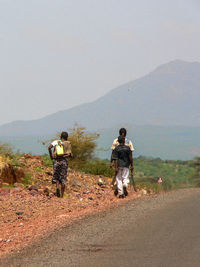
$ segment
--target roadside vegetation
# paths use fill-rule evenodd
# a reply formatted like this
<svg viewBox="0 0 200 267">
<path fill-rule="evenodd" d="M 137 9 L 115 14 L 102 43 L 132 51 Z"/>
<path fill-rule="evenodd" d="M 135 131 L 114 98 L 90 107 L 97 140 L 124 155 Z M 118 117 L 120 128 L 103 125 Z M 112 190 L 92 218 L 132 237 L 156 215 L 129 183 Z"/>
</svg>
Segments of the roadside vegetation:
<svg viewBox="0 0 200 267">
<path fill-rule="evenodd" d="M 163 190 L 168 190 L 177 188 L 192 187 L 193 185 L 193 181 L 190 174 L 194 172 L 194 166 L 192 161 L 169 160 L 165 160 L 143 157 L 139 157 L 134 159 L 134 164 L 135 168 L 134 173 L 134 178 L 138 188 L 151 189 L 156 192 Z M 85 164 L 81 169 L 81 171 L 93 174 L 101 175 L 111 177 L 114 175 L 114 170 L 110 169 L 110 165 L 108 160 L 93 159 Z M 158 177 L 162 177 L 163 181 L 162 185 L 157 184 Z"/>
<path fill-rule="evenodd" d="M 189 187 L 196 186 L 198 183 L 194 183 L 194 179 L 191 178 L 193 173 L 195 172 L 195 165 L 193 161 L 171 160 L 162 160 L 159 158 L 152 158 L 141 156 L 134 159 L 134 163 L 135 169 L 134 174 L 134 178 L 138 188 L 150 189 L 156 192 L 163 190 L 172 190 L 170 189 Z M 113 178 L 114 174 L 114 170 L 110 168 L 109 160 L 105 160 L 99 159 L 94 157 L 94 151 L 96 147 L 96 142 L 95 142 L 99 135 L 88 133 L 85 128 L 76 125 L 72 130 L 71 128 L 69 139 L 72 145 L 72 149 L 74 157 L 70 161 L 70 167 L 76 170 L 82 171 L 82 172 L 96 175 L 100 175 Z M 47 155 L 43 155 L 43 160 L 47 166 L 52 166 L 52 162 Z M 158 177 L 162 177 L 163 181 L 162 185 L 157 184 Z M 200 187 L 200 177 L 199 179 L 199 185 Z"/>
<path fill-rule="evenodd" d="M 178 188 L 191 187 L 196 186 L 200 187 L 200 156 L 193 161 L 171 160 L 162 160 L 159 158 L 150 158 L 142 156 L 133 159 L 135 168 L 134 173 L 134 178 L 138 188 L 142 188 L 156 192 Z M 98 134 L 91 134 L 83 127 L 76 125 L 71 130 L 69 136 L 69 140 L 72 144 L 73 158 L 69 159 L 70 163 L 69 164 L 70 168 L 86 173 L 91 174 L 109 177 L 114 177 L 114 170 L 110 168 L 109 160 L 102 160 L 94 157 L 94 152 L 96 148 L 96 139 L 98 138 Z M 6 160 L 15 168 L 23 168 L 24 166 L 20 161 L 21 153 L 12 153 L 12 148 L 7 144 L 0 144 L 0 154 Z M 48 167 L 52 167 L 52 162 L 47 154 L 42 155 L 44 165 Z M 31 174 L 26 174 L 22 181 L 26 184 L 31 184 Z M 163 181 L 162 185 L 157 184 L 158 177 L 162 177 Z M 35 170 L 39 173 L 42 173 L 42 169 L 38 166 Z M 44 144 L 48 144 L 51 140 L 44 142 Z"/>
<path fill-rule="evenodd" d="M 195 186 L 200 187 L 200 157 L 196 157 L 192 163 L 192 164 L 194 168 L 192 173 L 191 173 L 190 177 L 192 181 Z"/>
</svg>

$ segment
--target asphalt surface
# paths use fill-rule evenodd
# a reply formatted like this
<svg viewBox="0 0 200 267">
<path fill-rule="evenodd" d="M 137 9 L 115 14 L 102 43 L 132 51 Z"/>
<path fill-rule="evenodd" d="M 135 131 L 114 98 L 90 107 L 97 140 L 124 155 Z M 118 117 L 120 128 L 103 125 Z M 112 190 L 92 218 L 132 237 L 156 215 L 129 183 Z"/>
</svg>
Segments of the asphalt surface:
<svg viewBox="0 0 200 267">
<path fill-rule="evenodd" d="M 82 220 L 65 227 L 38 243 L 9 258 L 5 261 L 0 262 L 0 266 L 54 266 L 58 267 L 75 266 L 88 267 L 109 266 L 134 266 L 145 267 L 149 266 L 154 267 L 159 266 L 166 267 L 173 266 L 177 267 L 192 266 L 200 266 L 200 189 L 184 189 L 162 194 L 152 197 L 148 197 L 129 202 L 119 207 L 109 211 L 90 216 Z"/>
</svg>

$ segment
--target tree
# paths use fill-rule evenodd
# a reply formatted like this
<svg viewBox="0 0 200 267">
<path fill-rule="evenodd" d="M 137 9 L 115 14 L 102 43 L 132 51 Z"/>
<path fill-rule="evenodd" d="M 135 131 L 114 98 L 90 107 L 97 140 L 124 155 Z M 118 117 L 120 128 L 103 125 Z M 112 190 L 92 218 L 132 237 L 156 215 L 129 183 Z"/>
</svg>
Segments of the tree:
<svg viewBox="0 0 200 267">
<path fill-rule="evenodd" d="M 194 182 L 197 187 L 200 187 L 200 157 L 196 157 L 193 163 L 193 165 L 195 168 L 194 172 L 192 173 L 191 178 L 192 178 Z"/>
<path fill-rule="evenodd" d="M 86 129 L 85 127 L 80 127 L 76 124 L 71 130 L 70 128 L 70 132 L 68 140 L 71 142 L 72 148 L 73 158 L 69 161 L 71 162 L 70 164 L 72 168 L 79 168 L 81 167 L 91 159 L 94 157 L 94 152 L 97 145 L 96 142 L 97 137 L 98 139 L 98 134 L 89 133 Z"/>
<path fill-rule="evenodd" d="M 90 133 L 87 131 L 85 127 L 81 127 L 77 124 L 75 124 L 75 125 L 71 130 L 70 128 L 68 140 L 70 141 L 72 147 L 72 151 L 73 157 L 69 158 L 70 162 L 70 166 L 71 168 L 80 169 L 90 160 L 94 157 L 94 152 L 97 145 L 96 140 L 99 136 L 99 134 L 94 133 Z M 43 145 L 47 145 L 50 141 L 53 141 L 53 139 L 51 140 L 47 140 L 42 142 Z M 57 133 L 57 138 L 60 139 L 60 137 L 61 133 Z"/>
</svg>

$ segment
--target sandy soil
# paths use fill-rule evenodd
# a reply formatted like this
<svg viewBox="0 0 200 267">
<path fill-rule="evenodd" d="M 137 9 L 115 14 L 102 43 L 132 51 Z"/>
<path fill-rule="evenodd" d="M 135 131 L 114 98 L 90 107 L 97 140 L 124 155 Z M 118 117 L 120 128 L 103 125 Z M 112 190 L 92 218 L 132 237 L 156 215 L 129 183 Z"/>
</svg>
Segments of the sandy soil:
<svg viewBox="0 0 200 267">
<path fill-rule="evenodd" d="M 20 187 L 12 188 L 1 188 L 0 190 L 0 256 L 3 257 L 14 251 L 17 251 L 31 244 L 37 239 L 50 234 L 56 229 L 60 228 L 65 225 L 86 215 L 113 208 L 125 202 L 142 196 L 142 193 L 135 193 L 133 189 L 129 189 L 130 191 L 129 196 L 125 199 L 118 199 L 113 195 L 113 191 L 108 184 L 102 188 L 96 184 L 96 185 L 93 184 L 84 191 L 84 187 L 74 191 L 68 189 L 64 198 L 63 199 L 55 197 L 52 193 L 45 195 L 43 189 L 35 190 L 31 190 Z M 97 183 L 99 177 L 93 177 Z"/>
<path fill-rule="evenodd" d="M 186 189 L 176 190 L 160 194 L 131 200 L 132 196 L 125 200 L 114 202 L 109 207 L 120 204 L 117 208 L 108 209 L 104 211 L 89 215 L 80 220 L 76 220 L 74 223 L 66 224 L 61 228 L 30 246 L 0 261 L 1 266 L 39 267 L 50 266 L 61 267 L 68 266 L 73 267 L 114 266 L 167 266 L 199 266 L 200 257 L 199 248 L 200 241 L 199 228 L 200 213 L 199 209 L 200 201 L 200 189 L 192 189 Z"/>
</svg>

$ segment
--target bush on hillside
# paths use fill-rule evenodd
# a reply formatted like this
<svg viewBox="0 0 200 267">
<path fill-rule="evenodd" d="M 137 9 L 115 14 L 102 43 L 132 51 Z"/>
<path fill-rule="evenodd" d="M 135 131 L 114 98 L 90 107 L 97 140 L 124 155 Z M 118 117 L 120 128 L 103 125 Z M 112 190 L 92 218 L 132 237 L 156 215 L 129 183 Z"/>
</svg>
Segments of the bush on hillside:
<svg viewBox="0 0 200 267">
<path fill-rule="evenodd" d="M 80 127 L 77 125 L 75 125 L 74 128 L 70 129 L 70 132 L 68 140 L 71 142 L 72 148 L 73 157 L 70 161 L 71 163 L 70 165 L 74 168 L 79 168 L 79 169 L 94 157 L 94 152 L 97 145 L 96 143 L 96 139 L 98 138 L 97 134 L 89 133 L 84 127 Z"/>
<path fill-rule="evenodd" d="M 96 142 L 97 137 L 98 139 L 98 134 L 88 132 L 85 127 L 81 127 L 77 125 L 75 125 L 69 132 L 69 136 L 68 140 L 70 141 L 72 147 L 72 151 L 73 157 L 69 158 L 70 164 L 70 168 L 79 169 L 80 169 L 94 157 L 94 152 L 97 145 Z M 48 166 L 52 166 L 52 163 L 47 155 L 43 155 L 44 164 Z M 47 145 L 49 142 L 54 141 L 52 140 L 54 139 L 42 142 L 44 144 L 42 145 Z M 60 139 L 60 133 L 57 134 L 57 139 Z"/>
<path fill-rule="evenodd" d="M 195 169 L 194 170 L 192 174 L 191 173 L 191 178 L 194 184 L 198 187 L 200 187 L 200 157 L 196 157 L 194 161 L 193 160 L 193 165 Z"/>
<path fill-rule="evenodd" d="M 110 166 L 109 161 L 105 160 L 96 159 L 91 161 L 90 161 L 85 164 L 84 165 L 81 169 L 83 172 L 92 174 L 97 175 L 102 175 L 108 177 L 113 177 L 114 175 L 114 170 L 110 168 Z"/>
<path fill-rule="evenodd" d="M 8 156 L 9 155 L 12 153 L 12 149 L 11 145 L 6 143 L 1 143 L 0 141 L 0 155 Z"/>
</svg>

